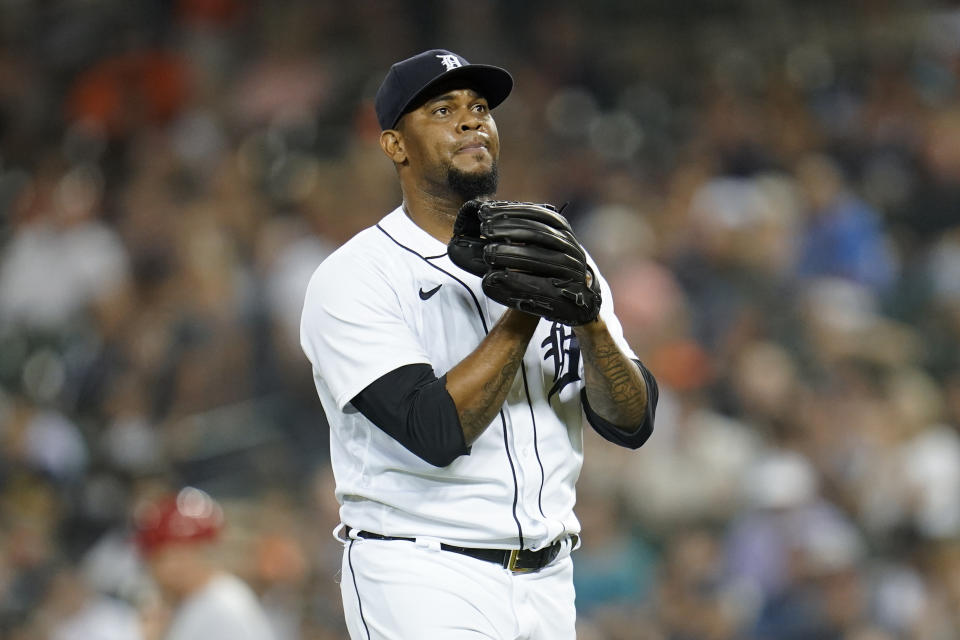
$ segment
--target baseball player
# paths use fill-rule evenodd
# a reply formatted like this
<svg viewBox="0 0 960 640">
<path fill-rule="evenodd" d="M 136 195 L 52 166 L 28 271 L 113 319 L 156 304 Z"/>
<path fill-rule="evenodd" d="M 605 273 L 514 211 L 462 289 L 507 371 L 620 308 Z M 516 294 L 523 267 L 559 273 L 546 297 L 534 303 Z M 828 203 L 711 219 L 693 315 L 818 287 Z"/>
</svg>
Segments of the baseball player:
<svg viewBox="0 0 960 640">
<path fill-rule="evenodd" d="M 391 66 L 375 99 L 382 150 L 395 165 L 403 195 L 402 205 L 340 247 L 318 267 L 307 288 L 300 335 L 331 430 L 331 456 L 342 523 L 334 532 L 345 545 L 341 587 L 347 625 L 353 640 L 520 638 L 562 640 L 576 635 L 571 553 L 579 544 L 580 525 L 573 511 L 576 481 L 581 467 L 584 423 L 615 444 L 637 448 L 651 435 L 658 386 L 624 340 L 607 285 L 561 215 L 549 205 L 494 201 L 500 141 L 491 110 L 504 101 L 514 85 L 510 73 L 498 67 L 472 64 L 449 50 L 429 50 Z"/>
<path fill-rule="evenodd" d="M 166 496 L 138 508 L 134 516 L 135 540 L 157 586 L 175 605 L 172 618 L 162 633 L 163 640 L 275 640 L 265 613 L 251 588 L 238 578 L 217 568 L 213 560 L 211 545 L 217 541 L 224 525 L 223 510 L 208 494 L 196 488 L 186 487 L 174 496 Z"/>
</svg>

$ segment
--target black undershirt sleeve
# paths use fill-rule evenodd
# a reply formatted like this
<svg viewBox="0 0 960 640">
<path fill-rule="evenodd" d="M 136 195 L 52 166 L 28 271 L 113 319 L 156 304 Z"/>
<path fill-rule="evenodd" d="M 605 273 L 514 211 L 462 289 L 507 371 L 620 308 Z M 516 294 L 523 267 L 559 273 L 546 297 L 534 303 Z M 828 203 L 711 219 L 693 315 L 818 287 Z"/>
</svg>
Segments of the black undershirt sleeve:
<svg viewBox="0 0 960 640">
<path fill-rule="evenodd" d="M 437 467 L 447 466 L 460 456 L 469 454 L 470 449 L 466 444 L 456 407 L 445 386 L 445 376 L 438 378 L 429 364 L 412 364 L 402 366 L 382 376 L 369 385 L 351 400 L 351 404 L 368 419 L 410 451 L 428 463 Z"/>
<path fill-rule="evenodd" d="M 585 388 L 581 392 L 581 398 L 584 411 L 588 421 L 595 431 L 608 441 L 627 448 L 636 449 L 643 445 L 652 434 L 659 391 L 657 383 L 654 377 L 639 360 L 634 360 L 640 371 L 646 384 L 647 396 L 646 416 L 633 432 L 627 432 L 607 421 L 594 412 L 588 401 Z"/>
</svg>

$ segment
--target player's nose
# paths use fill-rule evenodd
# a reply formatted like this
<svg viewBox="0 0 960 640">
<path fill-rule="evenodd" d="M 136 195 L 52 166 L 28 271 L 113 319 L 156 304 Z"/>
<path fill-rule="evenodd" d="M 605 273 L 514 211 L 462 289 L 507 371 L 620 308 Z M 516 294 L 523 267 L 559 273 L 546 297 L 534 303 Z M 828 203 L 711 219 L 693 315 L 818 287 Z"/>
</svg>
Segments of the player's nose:
<svg viewBox="0 0 960 640">
<path fill-rule="evenodd" d="M 472 110 L 467 110 L 461 118 L 459 124 L 461 131 L 476 130 L 481 128 L 482 124 L 482 119 L 480 118 L 478 113 L 471 109 Z"/>
</svg>

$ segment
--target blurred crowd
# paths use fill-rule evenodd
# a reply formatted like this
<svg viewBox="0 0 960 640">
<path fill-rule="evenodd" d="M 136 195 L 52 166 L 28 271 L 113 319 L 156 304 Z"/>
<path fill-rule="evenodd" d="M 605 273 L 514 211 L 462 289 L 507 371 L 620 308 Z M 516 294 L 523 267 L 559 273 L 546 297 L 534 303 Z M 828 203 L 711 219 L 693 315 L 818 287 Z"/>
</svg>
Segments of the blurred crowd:
<svg viewBox="0 0 960 640">
<path fill-rule="evenodd" d="M 278 640 L 344 640 L 338 578 L 340 546 L 329 534 L 338 521 L 327 457 L 327 428 L 297 336 L 303 292 L 314 267 L 338 245 L 397 205 L 399 193 L 392 167 L 379 148 L 371 97 L 391 62 L 437 46 L 510 69 L 517 83 L 512 97 L 495 112 L 502 140 L 501 197 L 568 204 L 566 213 L 614 289 L 613 303 L 632 345 L 661 383 L 655 435 L 638 453 L 617 449 L 588 431 L 577 509 L 585 532 L 575 559 L 580 640 L 950 640 L 960 632 L 960 6 L 922 1 L 729 0 L 552 2 L 153 0 L 0 1 L 0 638 L 150 640 L 148 621 L 164 606 L 130 543 L 130 517 L 139 501 L 189 483 L 222 502 L 228 523 L 219 560 L 251 585 L 266 608 Z"/>
</svg>

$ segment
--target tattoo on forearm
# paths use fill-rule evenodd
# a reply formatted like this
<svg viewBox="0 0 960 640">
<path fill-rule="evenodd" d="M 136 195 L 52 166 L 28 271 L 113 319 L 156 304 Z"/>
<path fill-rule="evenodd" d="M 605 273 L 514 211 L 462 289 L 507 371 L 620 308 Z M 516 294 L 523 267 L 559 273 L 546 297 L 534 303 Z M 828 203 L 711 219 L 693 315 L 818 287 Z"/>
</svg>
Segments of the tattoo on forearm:
<svg viewBox="0 0 960 640">
<path fill-rule="evenodd" d="M 468 445 L 472 443 L 482 432 L 488 423 L 481 423 L 482 412 L 470 409 L 464 409 L 461 413 L 460 418 L 465 440 Z"/>
<path fill-rule="evenodd" d="M 588 397 L 593 410 L 613 424 L 626 427 L 633 427 L 639 424 L 645 417 L 647 399 L 645 383 L 637 367 L 620 350 L 613 342 L 602 340 L 582 350 L 585 364 L 585 383 Z"/>
<path fill-rule="evenodd" d="M 483 385 L 481 392 L 472 404 L 461 411 L 460 418 L 465 438 L 468 444 L 473 442 L 485 429 L 501 408 L 521 362 L 526 345 L 521 343 L 510 354 L 509 363 L 501 369 L 498 374 Z"/>
</svg>

